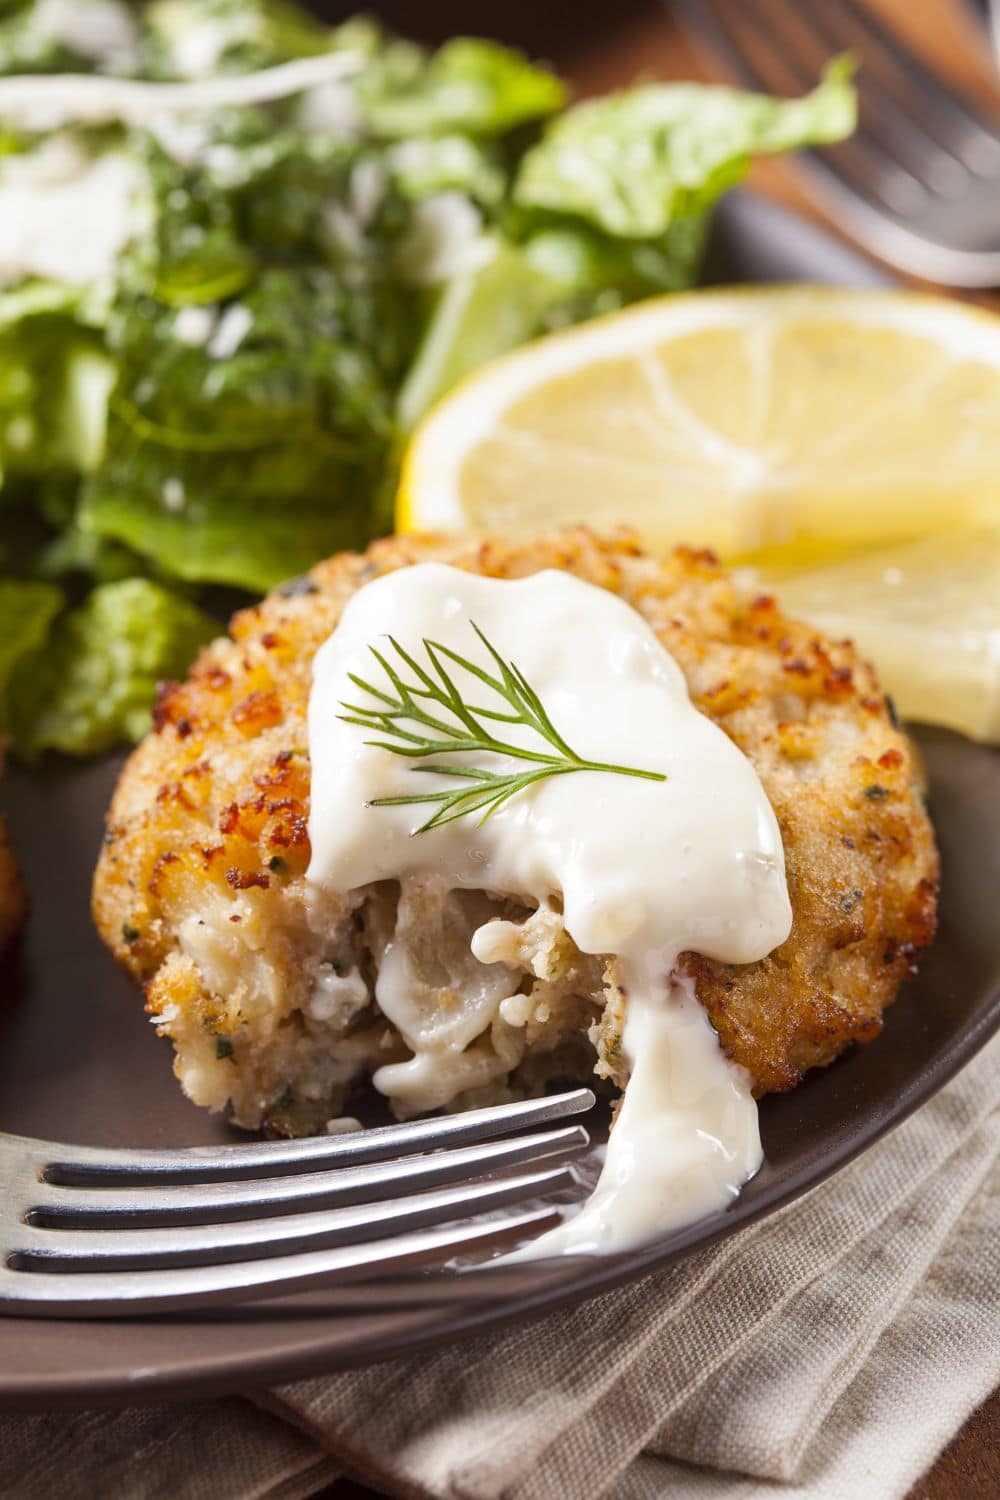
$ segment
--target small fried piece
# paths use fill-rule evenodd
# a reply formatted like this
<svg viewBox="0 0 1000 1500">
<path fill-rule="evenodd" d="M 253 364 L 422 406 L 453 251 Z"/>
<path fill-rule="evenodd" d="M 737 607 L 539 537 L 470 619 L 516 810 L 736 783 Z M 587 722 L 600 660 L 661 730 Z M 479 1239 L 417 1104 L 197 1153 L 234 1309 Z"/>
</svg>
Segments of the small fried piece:
<svg viewBox="0 0 1000 1500">
<path fill-rule="evenodd" d="M 468 937 L 483 921 L 495 918 L 518 993 L 501 1002 L 480 1036 L 447 1060 L 423 1102 L 392 1100 L 395 1108 L 463 1107 L 534 1091 L 549 1077 L 608 1076 L 621 1087 L 628 1081 L 620 1034 L 625 1004 L 610 964 L 580 953 L 552 913 L 530 913 L 494 894 L 448 892 L 427 879 L 333 896 L 306 886 L 310 778 L 306 718 L 313 655 L 358 587 L 390 570 L 433 559 L 499 579 L 556 567 L 616 593 L 643 615 L 682 668 L 695 704 L 723 728 L 755 765 L 782 829 L 794 922 L 789 940 L 758 964 L 731 967 L 689 952 L 681 960 L 728 1054 L 750 1071 L 757 1093 L 793 1088 L 808 1068 L 830 1063 L 849 1042 L 867 1042 L 934 931 L 938 861 L 913 749 L 894 719 L 872 669 L 853 649 L 785 616 L 773 597 L 750 595 L 706 553 L 683 548 L 663 560 L 645 556 L 628 535 L 603 540 L 581 528 L 526 541 L 392 538 L 332 559 L 233 619 L 232 633 L 204 650 L 186 682 L 163 692 L 153 732 L 126 765 L 111 808 L 94 891 L 94 914 L 105 941 L 146 988 L 149 1010 L 177 1048 L 176 1071 L 190 1098 L 216 1109 L 229 1103 L 239 1124 L 291 1132 L 315 1131 L 378 1066 L 409 1055 L 373 1000 L 373 980 L 388 941 L 403 943 L 424 1004 L 457 1005 L 471 982 Z"/>
</svg>

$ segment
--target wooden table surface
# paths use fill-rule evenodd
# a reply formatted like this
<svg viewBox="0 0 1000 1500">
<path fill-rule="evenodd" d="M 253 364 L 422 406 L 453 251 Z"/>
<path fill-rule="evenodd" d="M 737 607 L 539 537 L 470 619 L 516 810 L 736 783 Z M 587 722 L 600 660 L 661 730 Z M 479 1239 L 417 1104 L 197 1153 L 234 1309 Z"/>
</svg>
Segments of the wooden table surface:
<svg viewBox="0 0 1000 1500">
<path fill-rule="evenodd" d="M 673 22 L 666 6 L 654 0 L 614 0 L 614 4 L 586 3 L 582 0 L 475 0 L 436 0 L 415 10 L 409 0 L 376 0 L 368 7 L 405 32 L 433 43 L 458 32 L 492 35 L 551 61 L 573 82 L 579 94 L 595 94 L 644 78 L 668 79 L 720 77 L 710 60 L 693 50 Z M 869 5 L 897 27 L 940 71 L 986 97 L 1000 95 L 988 47 L 966 0 L 868 0 Z M 1000 1396 L 999 1392 L 982 1405 L 913 1490 L 907 1500 L 996 1500 L 1000 1495 Z M 836 224 L 810 196 L 808 180 L 792 162 L 759 164 L 752 173 L 752 186 L 837 230 Z M 318 1500 L 371 1500 L 372 1492 L 345 1479 L 331 1486 Z M 977 294 L 976 299 L 1000 309 L 999 294 Z"/>
</svg>

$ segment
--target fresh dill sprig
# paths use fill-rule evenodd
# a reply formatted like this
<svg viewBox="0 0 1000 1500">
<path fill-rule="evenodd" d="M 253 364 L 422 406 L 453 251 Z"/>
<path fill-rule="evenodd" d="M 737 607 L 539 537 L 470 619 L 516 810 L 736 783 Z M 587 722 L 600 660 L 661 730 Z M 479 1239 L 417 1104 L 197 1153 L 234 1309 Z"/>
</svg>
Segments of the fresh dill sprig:
<svg viewBox="0 0 1000 1500">
<path fill-rule="evenodd" d="M 588 760 L 577 754 L 557 731 L 536 692 L 513 662 L 506 662 L 474 622 L 469 622 L 497 669 L 498 676 L 441 643 L 425 638 L 422 643 L 430 669 L 426 669 L 392 636 L 387 637 L 399 667 L 373 645 L 368 649 L 384 671 L 391 693 L 352 673 L 349 681 L 377 702 L 372 708 L 342 701 L 342 720 L 385 737 L 366 740 L 367 744 L 415 761 L 467 752 L 506 757 L 528 764 L 526 768 L 490 769 L 477 766 L 443 764 L 438 761 L 412 766 L 413 771 L 456 778 L 460 785 L 435 791 L 375 799 L 367 805 L 375 807 L 432 804 L 437 808 L 415 832 L 419 833 L 477 813 L 480 826 L 503 804 L 528 787 L 547 778 L 583 771 L 605 772 L 657 781 L 668 779 L 662 773 Z M 446 663 L 452 663 L 496 693 L 510 711 L 467 703 Z M 523 748 L 504 739 L 490 725 L 521 725 L 534 731 L 551 750 Z M 400 672 L 407 668 L 415 680 L 406 682 Z"/>
</svg>

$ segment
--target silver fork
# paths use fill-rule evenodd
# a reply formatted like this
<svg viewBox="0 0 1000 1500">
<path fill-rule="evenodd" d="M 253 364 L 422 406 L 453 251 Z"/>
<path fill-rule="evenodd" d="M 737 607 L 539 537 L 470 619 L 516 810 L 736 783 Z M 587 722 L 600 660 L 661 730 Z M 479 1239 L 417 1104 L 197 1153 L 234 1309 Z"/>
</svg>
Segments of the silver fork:
<svg viewBox="0 0 1000 1500">
<path fill-rule="evenodd" d="M 540 1231 L 559 1221 L 559 1210 L 541 1206 L 491 1221 L 476 1216 L 566 1187 L 574 1180 L 565 1159 L 589 1143 L 581 1125 L 538 1129 L 593 1107 L 594 1093 L 584 1088 L 555 1096 L 337 1136 L 182 1150 L 103 1150 L 0 1135 L 0 1314 L 27 1316 L 116 1316 L 214 1306 L 439 1264 L 455 1255 Z M 509 1168 L 542 1167 L 492 1181 L 476 1180 Z"/>
<path fill-rule="evenodd" d="M 745 84 L 775 92 L 800 92 L 813 83 L 823 62 L 838 52 L 851 52 L 858 59 L 859 129 L 849 142 L 808 154 L 817 180 L 840 212 L 843 230 L 884 260 L 912 274 L 947 285 L 980 287 L 1000 285 L 1000 114 L 992 116 L 948 86 L 854 0 L 673 0 L 673 7 L 697 40 L 705 42 Z"/>
<path fill-rule="evenodd" d="M 1000 63 L 1000 0 L 971 0 L 971 7 L 987 30 L 996 60 Z"/>
</svg>

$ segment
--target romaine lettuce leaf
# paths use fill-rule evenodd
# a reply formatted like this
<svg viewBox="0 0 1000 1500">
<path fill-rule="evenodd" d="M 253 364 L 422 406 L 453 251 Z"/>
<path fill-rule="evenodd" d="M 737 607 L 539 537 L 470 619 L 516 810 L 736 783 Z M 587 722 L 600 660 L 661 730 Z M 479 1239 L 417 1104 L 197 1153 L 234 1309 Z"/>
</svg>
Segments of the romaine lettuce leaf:
<svg viewBox="0 0 1000 1500">
<path fill-rule="evenodd" d="M 708 227 L 708 210 L 722 190 L 745 173 L 751 152 L 785 149 L 805 142 L 839 138 L 853 127 L 854 102 L 849 63 L 837 63 L 815 92 L 803 99 L 787 101 L 698 85 L 652 85 L 576 106 L 551 124 L 541 142 L 526 154 L 514 185 L 515 212 L 506 227 L 516 240 L 476 268 L 454 278 L 437 301 L 423 341 L 399 397 L 398 416 L 408 430 L 434 400 L 484 361 L 544 331 L 612 310 L 642 297 L 694 284 Z"/>
<path fill-rule="evenodd" d="M 0 741 L 11 729 L 10 695 L 11 683 L 19 665 L 39 652 L 47 639 L 52 623 L 61 610 L 64 602 L 61 590 L 50 583 L 0 578 Z"/>
<path fill-rule="evenodd" d="M 743 178 L 752 156 L 841 140 L 853 130 L 856 117 L 855 94 L 850 82 L 853 65 L 848 58 L 831 63 L 817 89 L 800 99 L 783 100 L 727 88 L 684 83 L 640 86 L 578 104 L 551 124 L 542 139 L 523 159 L 514 184 L 514 200 L 523 210 L 581 218 L 612 236 L 649 241 L 665 233 L 675 220 L 705 211 L 724 191 Z"/>
<path fill-rule="evenodd" d="M 404 198 L 416 202 L 443 191 L 462 191 L 481 206 L 490 207 L 500 204 L 506 193 L 507 173 L 498 151 L 460 134 L 448 134 L 435 137 L 419 137 L 392 144 L 384 154 L 384 168 L 391 181 Z"/>
<path fill-rule="evenodd" d="M 157 576 L 164 571 L 153 560 L 142 558 L 121 543 L 82 529 L 78 523 L 75 505 L 71 519 L 39 549 L 35 569 L 39 577 L 53 580 L 80 575 L 95 583 L 111 582 L 146 574 Z"/>
<path fill-rule="evenodd" d="M 550 327 L 614 310 L 641 297 L 689 288 L 696 281 L 709 224 L 708 213 L 685 216 L 673 222 L 663 234 L 651 240 L 615 238 L 583 223 L 570 220 L 556 222 L 532 233 L 523 244 L 523 252 L 534 268 L 558 282 L 562 290 L 558 303 L 548 316 Z"/>
<path fill-rule="evenodd" d="M 36 279 L 0 285 L 0 569 L 35 580 L 24 638 L 6 629 L 12 665 L 0 654 L 0 712 L 16 697 L 21 751 L 101 749 L 143 726 L 154 675 L 182 668 L 205 619 L 150 579 L 264 590 L 335 549 L 361 545 L 390 522 L 386 506 L 405 433 L 431 402 L 490 357 L 543 332 L 694 281 L 712 203 L 757 153 L 839 138 L 852 127 L 854 104 L 846 63 L 835 66 L 814 94 L 789 102 L 696 85 L 650 85 L 578 106 L 551 122 L 567 101 L 565 86 L 550 71 L 495 43 L 458 37 L 433 54 L 361 16 L 331 28 L 287 0 L 61 0 L 44 4 L 0 0 L 0 72 L 91 68 L 159 79 L 246 72 L 345 47 L 361 59 L 357 75 L 264 104 L 77 132 L 82 147 L 110 148 L 131 158 L 142 186 L 133 237 L 101 285 L 71 287 Z M 101 584 L 80 608 L 52 621 L 63 596 L 45 580 L 67 576 Z M 34 149 L 30 135 L 0 131 L 0 153 Z"/>
<path fill-rule="evenodd" d="M 154 0 L 146 9 L 145 19 L 152 38 L 152 58 L 157 72 L 163 76 L 189 78 L 206 77 L 220 71 L 249 72 L 326 50 L 331 44 L 333 32 L 299 6 L 276 0 Z"/>
<path fill-rule="evenodd" d="M 0 479 L 5 472 L 38 475 L 62 469 L 85 473 L 96 466 L 102 453 L 108 394 L 115 370 L 96 332 L 81 327 L 72 317 L 57 313 L 34 313 L 0 327 Z"/>
<path fill-rule="evenodd" d="M 11 686 L 11 718 L 16 752 L 30 760 L 46 748 L 77 755 L 99 754 L 123 741 L 135 741 L 149 729 L 151 708 L 158 682 L 184 672 L 197 649 L 219 631 L 217 624 L 188 601 L 147 579 L 131 579 L 96 587 L 81 606 L 68 612 L 56 624 L 47 648 L 31 656 L 31 671 L 16 670 Z"/>
<path fill-rule="evenodd" d="M 588 317 L 610 312 L 640 297 L 689 287 L 695 279 L 707 226 L 706 214 L 679 220 L 655 241 L 617 240 L 585 225 L 568 222 L 538 231 L 521 245 L 493 235 L 490 253 L 469 270 L 452 278 L 437 300 L 425 334 L 398 396 L 397 419 L 404 432 L 410 431 L 429 407 L 464 377 L 490 360 L 538 335 Z"/>
<path fill-rule="evenodd" d="M 166 310 L 141 297 L 123 309 L 109 331 L 120 365 L 103 463 L 84 491 L 79 520 L 83 531 L 124 543 L 184 580 L 220 582 L 253 590 L 265 589 L 339 546 L 357 545 L 369 535 L 371 498 L 392 431 L 389 389 L 370 351 L 378 346 L 375 306 L 362 288 L 350 291 L 330 272 L 274 270 L 262 272 L 245 296 L 219 309 Z M 190 313 L 201 321 L 192 330 Z"/>
<path fill-rule="evenodd" d="M 0 332 L 27 318 L 43 314 L 73 313 L 81 298 L 81 289 L 57 282 L 31 279 L 0 290 Z"/>
<path fill-rule="evenodd" d="M 60 371 L 51 371 L 48 389 L 41 405 L 47 417 L 43 440 L 49 465 L 80 474 L 90 474 L 98 468 L 104 454 L 109 397 L 117 374 L 115 363 L 94 338 L 85 339 L 81 334 L 69 341 Z"/>
<path fill-rule="evenodd" d="M 48 0 L 47 4 L 10 0 L 0 6 L 0 73 L 53 73 L 94 68 L 107 73 L 128 73 L 134 69 L 139 59 L 139 28 L 129 0 Z"/>
<path fill-rule="evenodd" d="M 131 482 L 114 483 L 114 468 L 86 489 L 80 515 L 81 528 L 103 539 L 115 539 L 156 562 L 157 567 L 185 581 L 219 583 L 260 593 L 312 566 L 317 560 L 339 550 L 364 546 L 372 532 L 372 498 L 378 476 L 374 473 L 353 481 L 363 503 L 351 505 L 351 485 L 341 476 L 328 475 L 328 486 L 335 489 L 339 478 L 346 492 L 336 501 L 317 475 L 318 493 L 297 497 L 294 503 L 284 506 L 240 499 L 239 465 L 236 461 L 194 497 L 186 497 L 183 513 L 168 511 L 155 482 L 135 483 L 136 471 L 132 470 Z"/>
<path fill-rule="evenodd" d="M 542 328 L 546 313 L 565 291 L 562 282 L 531 262 L 521 249 L 495 236 L 489 243 L 483 263 L 452 279 L 438 300 L 422 344 L 398 396 L 397 418 L 404 431 L 409 431 L 432 404 L 463 377 L 489 359 L 528 340 Z"/>
<path fill-rule="evenodd" d="M 365 123 L 380 138 L 403 139 L 460 131 L 474 137 L 502 134 L 520 125 L 544 118 L 566 104 L 567 87 L 551 71 L 531 63 L 517 52 L 486 40 L 457 37 L 448 42 L 425 61 L 414 48 L 412 77 L 403 79 L 395 69 L 373 81 L 363 78 L 359 86 Z"/>
</svg>

